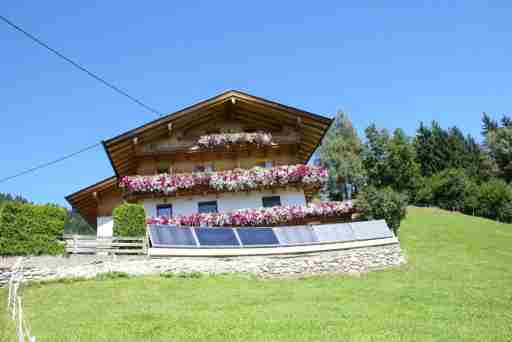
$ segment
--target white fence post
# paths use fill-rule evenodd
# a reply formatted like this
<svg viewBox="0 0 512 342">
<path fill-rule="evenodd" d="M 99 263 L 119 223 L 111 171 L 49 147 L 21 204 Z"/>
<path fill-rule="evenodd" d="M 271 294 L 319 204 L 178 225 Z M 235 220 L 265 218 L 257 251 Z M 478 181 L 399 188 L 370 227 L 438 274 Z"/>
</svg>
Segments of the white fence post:
<svg viewBox="0 0 512 342">
<path fill-rule="evenodd" d="M 21 299 L 18 295 L 17 299 L 18 309 L 18 328 L 19 334 L 18 333 L 19 341 L 20 342 L 25 342 L 24 336 L 23 325 L 23 316 Z"/>
<path fill-rule="evenodd" d="M 12 295 L 13 279 L 12 274 L 9 280 L 8 291 L 8 292 L 7 310 L 9 310 L 11 306 L 12 299 Z"/>
<path fill-rule="evenodd" d="M 17 297 L 17 292 L 19 284 L 18 283 L 14 283 L 13 291 L 12 296 L 12 300 L 13 298 L 11 305 L 12 303 L 12 319 L 15 320 L 16 318 L 17 305 L 16 301 Z"/>
</svg>

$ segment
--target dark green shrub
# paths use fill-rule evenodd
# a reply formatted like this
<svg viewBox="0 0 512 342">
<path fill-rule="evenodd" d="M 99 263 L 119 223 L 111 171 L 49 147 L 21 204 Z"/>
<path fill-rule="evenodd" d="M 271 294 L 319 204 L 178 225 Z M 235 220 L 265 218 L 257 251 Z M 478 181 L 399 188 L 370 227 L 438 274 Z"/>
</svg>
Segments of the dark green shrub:
<svg viewBox="0 0 512 342">
<path fill-rule="evenodd" d="M 113 230 L 114 236 L 132 236 L 136 237 L 145 235 L 146 223 L 146 217 L 144 209 L 142 205 L 138 204 L 123 203 L 116 207 L 113 211 L 113 215 L 114 225 Z"/>
<path fill-rule="evenodd" d="M 480 185 L 478 196 L 479 200 L 479 207 L 477 211 L 477 215 L 493 219 L 507 218 L 508 214 L 507 213 L 509 204 L 512 200 L 512 191 L 505 181 L 498 179 L 493 179 Z"/>
<path fill-rule="evenodd" d="M 360 218 L 368 220 L 375 219 L 385 219 L 388 225 L 394 232 L 397 236 L 401 221 L 406 215 L 407 197 L 404 195 L 394 191 L 390 188 L 376 189 L 375 187 L 369 186 L 360 193 L 355 201 L 355 207 L 360 213 Z"/>
<path fill-rule="evenodd" d="M 464 194 L 464 204 L 463 213 L 471 215 L 476 215 L 478 209 L 480 205 L 479 196 L 479 186 L 473 181 L 470 180 L 466 182 Z"/>
<path fill-rule="evenodd" d="M 429 206 L 433 204 L 433 198 L 432 179 L 427 177 L 424 177 L 420 179 L 418 188 L 416 193 L 415 194 L 414 199 L 414 203 L 419 206 Z"/>
<path fill-rule="evenodd" d="M 0 215 L 0 255 L 41 255 L 46 254 L 55 255 L 64 253 L 64 245 L 57 239 L 62 235 L 66 216 L 66 209 L 51 204 L 43 205 L 39 205 L 16 203 L 8 203 L 3 206 Z"/>
<path fill-rule="evenodd" d="M 449 169 L 440 172 L 432 177 L 432 186 L 433 202 L 441 208 L 451 210 L 461 211 L 464 207 L 464 201 L 466 186 L 468 179 L 464 171 L 457 169 Z"/>
</svg>

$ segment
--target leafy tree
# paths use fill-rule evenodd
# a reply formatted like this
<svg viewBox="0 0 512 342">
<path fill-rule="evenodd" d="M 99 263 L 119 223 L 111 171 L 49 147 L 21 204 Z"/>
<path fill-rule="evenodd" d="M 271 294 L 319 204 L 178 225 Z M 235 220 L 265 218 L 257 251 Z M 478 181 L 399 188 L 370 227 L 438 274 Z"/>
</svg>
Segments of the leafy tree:
<svg viewBox="0 0 512 342">
<path fill-rule="evenodd" d="M 438 206 L 444 209 L 461 211 L 464 207 L 464 203 L 468 178 L 462 169 L 447 169 L 437 174 L 432 177 L 432 184 L 433 202 Z"/>
<path fill-rule="evenodd" d="M 397 191 L 406 193 L 413 198 L 418 183 L 419 175 L 419 166 L 415 160 L 415 151 L 409 139 L 401 129 L 396 129 L 391 138 L 386 129 L 378 130 L 374 125 L 370 125 L 365 131 L 367 141 L 365 144 L 363 152 L 363 165 L 368 176 L 368 184 L 378 187 L 384 187 L 389 186 Z"/>
<path fill-rule="evenodd" d="M 401 129 L 396 129 L 388 145 L 388 163 L 390 182 L 390 186 L 397 191 L 407 193 L 410 197 L 414 197 L 420 176 L 419 166 L 415 160 L 415 151 L 409 139 Z"/>
<path fill-rule="evenodd" d="M 364 130 L 367 140 L 364 146 L 362 158 L 362 163 L 368 178 L 368 184 L 372 185 L 376 187 L 389 186 L 392 182 L 392 177 L 389 162 L 389 143 L 390 139 L 389 132 L 385 129 L 378 130 L 375 125 L 372 124 Z"/>
<path fill-rule="evenodd" d="M 385 219 L 389 227 L 394 231 L 395 235 L 398 235 L 401 220 L 405 218 L 406 214 L 407 199 L 404 195 L 394 191 L 389 187 L 378 189 L 372 186 L 368 186 L 359 194 L 355 202 L 355 206 L 358 210 L 360 214 L 360 218 L 367 220 L 372 220 Z"/>
<path fill-rule="evenodd" d="M 512 179 L 512 126 L 503 126 L 487 134 L 486 139 L 486 145 L 489 149 L 490 154 L 496 163 L 499 169 L 500 175 L 502 177 L 509 183 Z"/>
<path fill-rule="evenodd" d="M 326 192 L 331 199 L 342 199 L 345 197 L 343 188 L 348 184 L 354 184 L 360 188 L 365 182 L 365 176 L 360 155 L 362 148 L 362 144 L 350 120 L 346 114 L 340 111 L 337 115 L 333 124 L 329 129 L 323 141 L 319 151 L 319 164 L 329 170 L 329 181 L 326 187 Z"/>
<path fill-rule="evenodd" d="M 479 186 L 475 182 L 468 178 L 465 183 L 464 198 L 464 204 L 463 213 L 475 216 L 480 205 L 479 196 Z"/>
<path fill-rule="evenodd" d="M 480 185 L 478 196 L 479 203 L 479 207 L 477 210 L 477 215 L 493 219 L 504 219 L 508 217 L 509 206 L 512 201 L 512 191 L 506 182 L 500 179 L 493 179 Z"/>
</svg>

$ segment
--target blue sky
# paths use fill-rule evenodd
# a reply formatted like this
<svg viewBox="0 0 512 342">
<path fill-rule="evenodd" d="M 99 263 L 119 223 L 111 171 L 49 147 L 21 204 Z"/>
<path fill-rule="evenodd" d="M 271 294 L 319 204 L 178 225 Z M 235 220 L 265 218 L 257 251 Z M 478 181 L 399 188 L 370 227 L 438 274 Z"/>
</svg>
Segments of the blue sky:
<svg viewBox="0 0 512 342">
<path fill-rule="evenodd" d="M 255 1 L 251 2 L 175 1 L 130 2 L 126 1 L 50 2 L 9 1 L 2 1 L 0 13 L 98 74 L 163 112 L 172 112 L 228 89 L 237 89 L 331 117 L 339 108 L 347 112 L 360 132 L 371 122 L 390 129 L 402 127 L 411 135 L 420 121 L 438 120 L 443 126 L 455 125 L 479 138 L 481 112 L 485 111 L 496 117 L 511 111 L 512 86 L 511 5 L 509 1 L 405 1 L 303 2 Z M 0 178 L 74 151 L 152 120 L 157 116 L 135 105 L 49 53 L 0 21 L 1 52 L 0 57 L 0 141 L 1 159 Z M 114 173 L 101 147 L 75 158 L 34 173 L 0 184 L 0 192 L 18 193 L 34 201 L 65 204 L 64 196 Z"/>
</svg>

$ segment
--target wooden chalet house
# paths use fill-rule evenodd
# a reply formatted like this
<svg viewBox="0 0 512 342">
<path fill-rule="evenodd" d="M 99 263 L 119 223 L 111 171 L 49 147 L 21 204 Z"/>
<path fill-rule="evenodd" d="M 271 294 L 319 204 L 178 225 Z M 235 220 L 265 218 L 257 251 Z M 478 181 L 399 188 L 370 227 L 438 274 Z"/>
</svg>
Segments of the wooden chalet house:
<svg viewBox="0 0 512 342">
<path fill-rule="evenodd" d="M 331 123 L 332 119 L 237 91 L 228 91 L 102 142 L 113 168 L 115 175 L 70 195 L 65 198 L 90 224 L 97 227 L 98 236 L 112 236 L 112 210 L 123 201 L 143 204 L 148 217 L 171 219 L 181 217 L 185 222 L 204 219 L 203 213 L 231 213 L 241 209 L 274 208 L 294 208 L 294 215 L 305 207 L 312 196 L 326 180 L 326 171 L 306 164 L 319 144 Z M 336 219 L 351 210 L 345 203 L 343 209 L 326 211 L 321 208 L 308 209 L 308 215 L 297 214 L 299 219 L 291 218 L 295 221 L 311 221 L 320 222 L 324 219 Z M 251 225 L 251 222 L 241 220 L 238 225 Z M 286 224 L 281 216 L 279 224 Z"/>
</svg>

